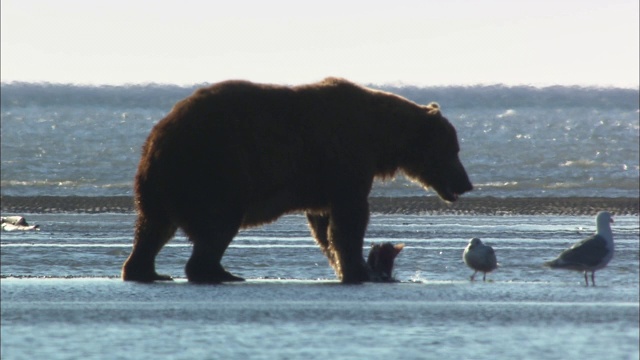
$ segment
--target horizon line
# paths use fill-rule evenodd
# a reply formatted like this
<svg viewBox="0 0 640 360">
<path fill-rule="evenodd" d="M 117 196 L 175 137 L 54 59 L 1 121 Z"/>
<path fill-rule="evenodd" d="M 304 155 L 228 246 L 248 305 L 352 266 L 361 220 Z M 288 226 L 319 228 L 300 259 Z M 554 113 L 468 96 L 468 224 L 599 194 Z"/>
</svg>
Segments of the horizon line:
<svg viewBox="0 0 640 360">
<path fill-rule="evenodd" d="M 630 85 L 598 84 L 564 84 L 560 83 L 556 84 L 546 83 L 535 84 L 527 83 L 516 83 L 512 84 L 501 82 L 492 82 L 494 83 L 483 82 L 464 84 L 460 83 L 442 84 L 426 84 L 417 82 L 413 83 L 402 81 L 374 82 L 365 82 L 351 81 L 355 83 L 366 86 L 381 87 L 403 88 L 407 87 L 428 88 L 461 87 L 465 88 L 480 87 L 529 88 L 535 88 L 540 89 L 558 87 L 573 88 L 596 89 L 619 89 L 640 91 L 640 84 Z M 67 86 L 90 87 L 121 87 L 144 86 L 173 86 L 185 88 L 202 86 L 215 84 L 225 80 L 209 82 L 205 81 L 201 82 L 157 82 L 153 81 L 101 83 L 97 82 L 65 82 L 41 80 L 34 81 L 26 80 L 0 80 L 0 85 L 14 85 L 18 84 L 39 85 Z M 271 84 L 278 84 L 288 86 L 293 86 L 314 83 L 310 82 L 291 83 L 287 82 L 271 82 L 251 81 L 256 83 Z M 240 78 L 227 79 L 230 80 L 247 80 Z"/>
</svg>

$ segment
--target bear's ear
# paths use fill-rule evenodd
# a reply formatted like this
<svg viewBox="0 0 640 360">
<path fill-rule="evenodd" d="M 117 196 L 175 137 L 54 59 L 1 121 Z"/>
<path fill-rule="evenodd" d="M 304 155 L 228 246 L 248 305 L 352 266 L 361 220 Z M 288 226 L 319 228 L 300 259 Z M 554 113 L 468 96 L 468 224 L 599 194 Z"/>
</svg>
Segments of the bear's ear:
<svg viewBox="0 0 640 360">
<path fill-rule="evenodd" d="M 394 244 L 395 255 L 399 254 L 404 247 L 405 245 L 404 243 L 400 243 L 395 245 Z"/>
<path fill-rule="evenodd" d="M 439 104 L 435 102 L 432 102 L 425 106 L 424 106 L 427 111 L 428 114 L 431 115 L 436 115 L 440 114 L 440 108 Z"/>
</svg>

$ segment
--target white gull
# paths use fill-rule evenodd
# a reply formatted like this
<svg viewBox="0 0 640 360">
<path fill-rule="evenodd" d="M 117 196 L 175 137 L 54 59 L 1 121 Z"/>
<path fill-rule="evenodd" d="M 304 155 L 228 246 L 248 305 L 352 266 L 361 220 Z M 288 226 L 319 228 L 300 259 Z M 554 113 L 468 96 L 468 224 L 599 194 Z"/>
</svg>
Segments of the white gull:
<svg viewBox="0 0 640 360">
<path fill-rule="evenodd" d="M 29 225 L 24 217 L 20 216 L 9 216 L 7 217 L 0 217 L 0 221 L 2 230 L 7 231 L 21 231 L 40 230 L 38 225 Z"/>
<path fill-rule="evenodd" d="M 483 281 L 486 281 L 486 273 L 495 270 L 498 266 L 495 253 L 492 247 L 484 244 L 482 242 L 479 238 L 472 238 L 463 253 L 463 259 L 466 265 L 473 269 L 475 271 L 470 278 L 473 282 L 478 271 L 483 272 Z"/>
</svg>

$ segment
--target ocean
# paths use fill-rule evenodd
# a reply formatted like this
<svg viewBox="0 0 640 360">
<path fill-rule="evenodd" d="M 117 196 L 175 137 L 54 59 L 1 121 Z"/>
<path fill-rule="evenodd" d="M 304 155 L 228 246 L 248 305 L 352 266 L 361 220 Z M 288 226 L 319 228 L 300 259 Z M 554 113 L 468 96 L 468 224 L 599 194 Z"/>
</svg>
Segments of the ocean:
<svg viewBox="0 0 640 360">
<path fill-rule="evenodd" d="M 157 271 L 173 276 L 175 281 L 150 284 L 125 283 L 119 279 L 120 268 L 132 247 L 134 213 L 25 213 L 21 214 L 42 230 L 35 232 L 2 232 L 0 244 L 1 359 L 329 359 L 515 359 L 637 359 L 640 355 L 640 223 L 637 215 L 614 216 L 615 255 L 608 267 L 596 273 L 596 287 L 585 287 L 582 273 L 542 268 L 542 263 L 596 230 L 593 216 L 546 213 L 524 215 L 372 214 L 366 236 L 365 256 L 371 242 L 405 243 L 394 267 L 397 283 L 341 285 L 312 239 L 303 214 L 289 214 L 266 226 L 241 231 L 223 258 L 223 266 L 247 282 L 210 286 L 188 284 L 183 269 L 193 247 L 181 232 L 158 254 Z M 428 88 L 382 87 L 421 103 L 438 101 L 460 135 L 461 158 L 476 189 L 463 197 L 639 197 L 639 110 L 638 90 L 560 87 L 547 88 L 480 86 Z M 1 85 L 1 192 L 3 196 L 129 196 L 142 144 L 153 125 L 194 88 L 165 85 L 89 86 L 14 83 Z M 469 281 L 472 272 L 462 261 L 462 250 L 473 236 L 495 248 L 500 267 L 483 281 Z M 401 178 L 374 186 L 372 195 L 386 197 L 435 196 Z"/>
<path fill-rule="evenodd" d="M 580 196 L 638 197 L 640 171 L 639 130 L 639 90 L 598 88 L 556 87 L 543 88 L 494 86 L 421 88 L 406 86 L 379 88 L 399 94 L 419 103 L 438 101 L 444 114 L 457 129 L 461 147 L 460 157 L 476 189 L 467 196 L 530 197 Z M 191 94 L 195 88 L 165 85 L 87 86 L 9 83 L 1 87 L 1 195 L 26 196 L 52 195 L 97 196 L 132 195 L 132 183 L 143 142 L 154 124 L 166 115 L 177 101 Z M 423 196 L 425 192 L 399 176 L 395 181 L 377 183 L 372 192 L 373 196 Z"/>
</svg>

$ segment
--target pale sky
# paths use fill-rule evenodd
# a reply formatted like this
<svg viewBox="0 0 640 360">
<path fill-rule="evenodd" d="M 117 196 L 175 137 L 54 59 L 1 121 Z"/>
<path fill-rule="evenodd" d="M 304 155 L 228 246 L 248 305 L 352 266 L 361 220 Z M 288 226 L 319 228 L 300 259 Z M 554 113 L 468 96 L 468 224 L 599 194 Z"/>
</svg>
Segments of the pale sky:
<svg viewBox="0 0 640 360">
<path fill-rule="evenodd" d="M 328 76 L 340 76 L 359 83 L 373 84 L 454 85 L 494 84 L 543 86 L 555 85 L 611 86 L 639 88 L 639 0 L 438 0 L 351 1 L 347 0 L 232 0 L 222 1 L 190 0 L 1 0 L 1 82 L 15 81 L 93 84 L 163 83 L 184 85 L 210 83 L 228 79 L 245 79 L 258 82 L 296 84 L 316 81 Z"/>
</svg>

